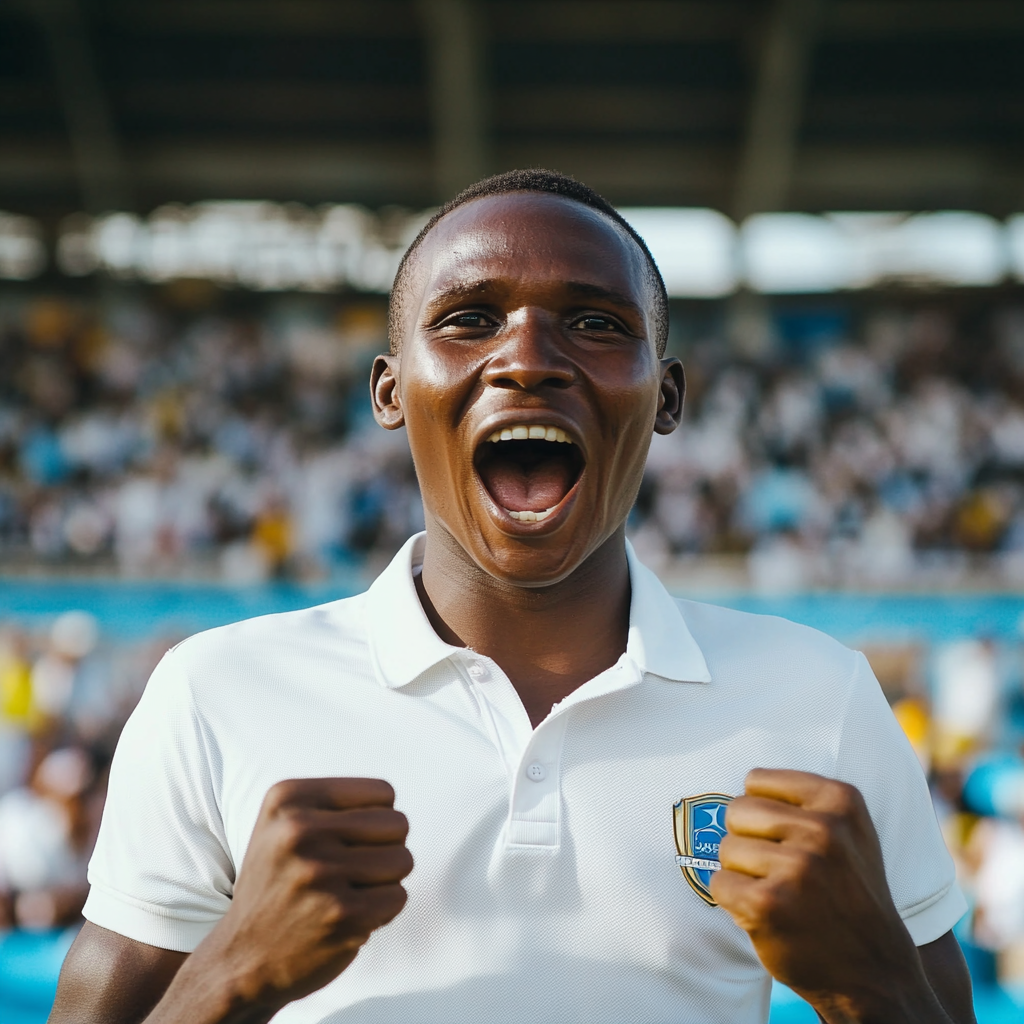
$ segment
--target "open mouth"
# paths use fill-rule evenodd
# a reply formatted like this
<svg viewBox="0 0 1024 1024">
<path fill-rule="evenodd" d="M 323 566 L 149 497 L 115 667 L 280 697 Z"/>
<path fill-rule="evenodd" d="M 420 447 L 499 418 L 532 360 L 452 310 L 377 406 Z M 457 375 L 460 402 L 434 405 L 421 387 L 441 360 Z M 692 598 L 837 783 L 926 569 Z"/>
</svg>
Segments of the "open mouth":
<svg viewBox="0 0 1024 1024">
<path fill-rule="evenodd" d="M 495 431 L 480 445 L 475 458 L 477 472 L 494 501 L 514 519 L 524 522 L 536 522 L 547 518 L 570 493 L 582 473 L 584 461 L 579 448 L 561 428 L 539 425 L 518 425 Z"/>
</svg>

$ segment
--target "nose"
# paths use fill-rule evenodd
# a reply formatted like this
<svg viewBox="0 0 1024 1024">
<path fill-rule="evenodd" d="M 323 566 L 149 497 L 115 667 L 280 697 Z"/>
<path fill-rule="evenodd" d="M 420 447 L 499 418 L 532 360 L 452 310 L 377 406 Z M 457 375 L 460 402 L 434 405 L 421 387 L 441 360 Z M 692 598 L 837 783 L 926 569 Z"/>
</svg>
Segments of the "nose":
<svg viewBox="0 0 1024 1024">
<path fill-rule="evenodd" d="M 508 324 L 501 344 L 493 351 L 483 375 L 484 381 L 490 386 L 512 390 L 533 391 L 544 387 L 567 388 L 577 379 L 575 370 L 560 344 L 557 329 L 543 313 L 530 311 L 517 322 Z"/>
</svg>

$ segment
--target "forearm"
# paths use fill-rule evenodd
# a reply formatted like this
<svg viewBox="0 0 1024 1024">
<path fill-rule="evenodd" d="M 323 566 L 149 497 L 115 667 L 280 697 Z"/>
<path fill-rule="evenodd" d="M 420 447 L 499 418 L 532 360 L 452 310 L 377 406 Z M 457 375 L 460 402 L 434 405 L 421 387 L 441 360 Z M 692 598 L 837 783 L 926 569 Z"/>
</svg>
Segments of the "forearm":
<svg viewBox="0 0 1024 1024">
<path fill-rule="evenodd" d="M 190 970 L 186 963 L 157 1005 L 145 1020 L 144 1024 L 266 1024 L 281 1007 L 270 1007 L 248 997 L 245 992 L 208 970 Z"/>
<path fill-rule="evenodd" d="M 917 961 L 899 976 L 881 980 L 867 995 L 862 994 L 855 1004 L 844 1008 L 853 1015 L 842 1016 L 843 1007 L 823 1000 L 818 1013 L 827 1024 L 854 1021 L 870 1024 L 893 1021 L 902 1024 L 915 1024 L 919 1021 L 933 1024 L 975 1024 L 971 979 L 963 954 L 951 931 L 936 940 L 916 948 Z"/>
<path fill-rule="evenodd" d="M 221 938 L 216 928 L 181 967 L 159 1002 L 145 1019 L 144 1024 L 265 1024 L 288 1002 L 287 998 L 274 998 L 265 985 L 260 985 L 253 980 L 252 973 L 242 968 L 232 954 L 230 944 L 217 941 Z"/>
<path fill-rule="evenodd" d="M 820 1018 L 828 1024 L 968 1024 L 949 1015 L 926 981 L 922 986 L 903 986 L 901 990 L 874 994 L 870 998 L 827 997 L 814 1002 Z"/>
</svg>

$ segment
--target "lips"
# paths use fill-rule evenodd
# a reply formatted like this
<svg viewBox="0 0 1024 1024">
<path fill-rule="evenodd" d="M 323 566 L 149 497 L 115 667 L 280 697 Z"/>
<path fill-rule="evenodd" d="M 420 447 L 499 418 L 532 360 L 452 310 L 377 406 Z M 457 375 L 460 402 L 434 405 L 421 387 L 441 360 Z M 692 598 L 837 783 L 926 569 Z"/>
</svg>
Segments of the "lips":
<svg viewBox="0 0 1024 1024">
<path fill-rule="evenodd" d="M 562 429 L 545 424 L 516 424 L 493 432 L 479 447 L 474 461 L 477 472 L 493 500 L 515 520 L 530 522 L 546 519 L 569 493 L 579 478 L 585 463 L 579 448 Z"/>
</svg>

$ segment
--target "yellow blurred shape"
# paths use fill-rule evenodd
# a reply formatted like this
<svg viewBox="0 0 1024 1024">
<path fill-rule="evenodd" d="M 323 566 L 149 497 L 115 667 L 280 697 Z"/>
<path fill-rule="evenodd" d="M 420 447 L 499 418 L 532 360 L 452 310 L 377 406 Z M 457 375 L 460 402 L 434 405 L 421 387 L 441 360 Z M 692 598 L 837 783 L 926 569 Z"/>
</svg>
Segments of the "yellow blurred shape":
<svg viewBox="0 0 1024 1024">
<path fill-rule="evenodd" d="M 892 706 L 893 713 L 922 764 L 927 768 L 931 755 L 931 719 L 926 705 L 920 698 L 907 697 L 895 702 Z"/>
<path fill-rule="evenodd" d="M 1006 524 L 1009 514 L 1006 501 L 998 494 L 989 490 L 979 490 L 969 495 L 957 512 L 955 523 L 955 534 L 963 545 L 974 550 L 990 550 L 995 547 Z"/>
<path fill-rule="evenodd" d="M 253 530 L 252 539 L 266 554 L 272 565 L 278 567 L 286 560 L 292 549 L 292 524 L 286 508 L 272 507 L 261 514 L 257 519 Z"/>
</svg>

